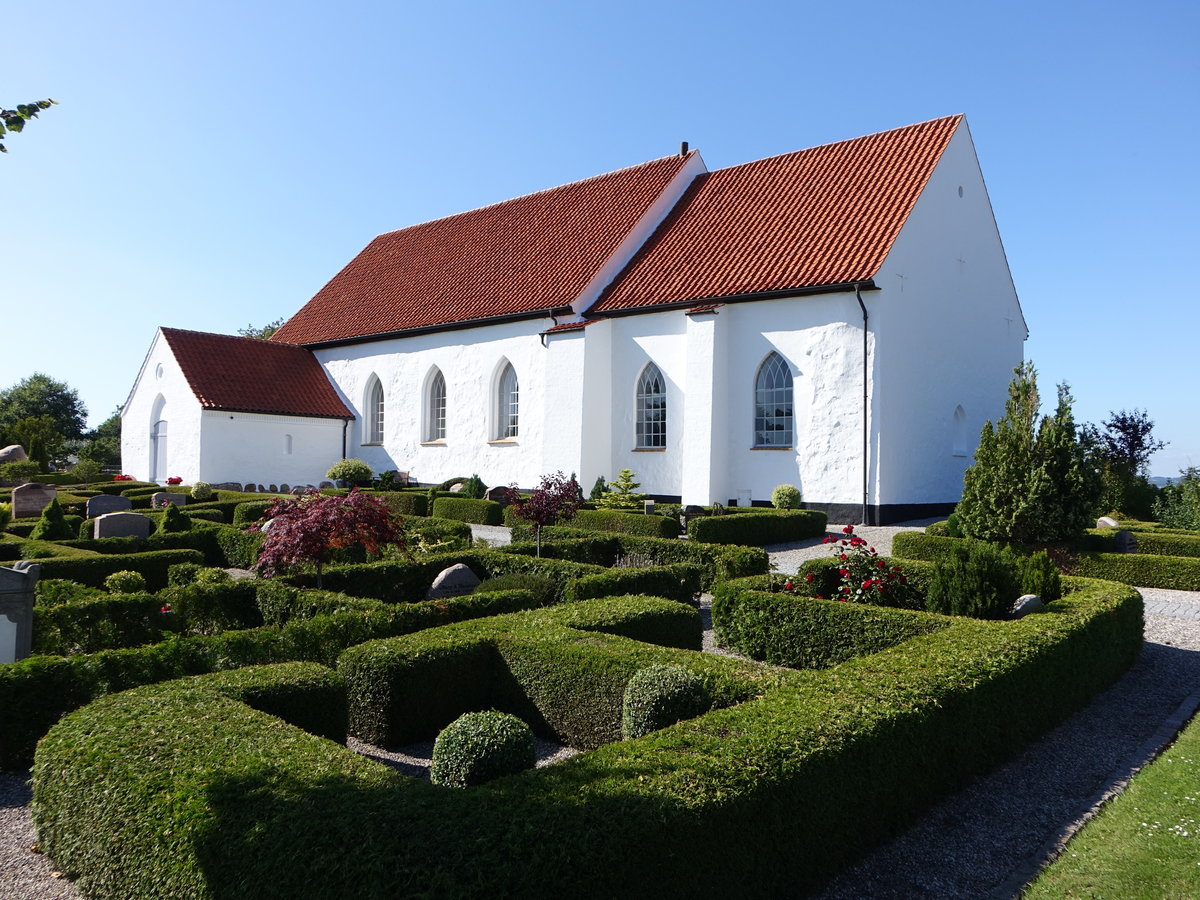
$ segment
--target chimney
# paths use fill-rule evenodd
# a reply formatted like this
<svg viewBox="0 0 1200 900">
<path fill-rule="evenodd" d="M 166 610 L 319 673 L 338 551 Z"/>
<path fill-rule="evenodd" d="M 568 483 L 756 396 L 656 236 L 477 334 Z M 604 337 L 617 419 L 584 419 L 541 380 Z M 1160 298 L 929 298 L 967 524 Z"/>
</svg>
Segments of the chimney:
<svg viewBox="0 0 1200 900">
<path fill-rule="evenodd" d="M 687 141 L 681 141 L 680 146 L 680 156 L 686 156 L 689 151 L 689 146 Z"/>
</svg>

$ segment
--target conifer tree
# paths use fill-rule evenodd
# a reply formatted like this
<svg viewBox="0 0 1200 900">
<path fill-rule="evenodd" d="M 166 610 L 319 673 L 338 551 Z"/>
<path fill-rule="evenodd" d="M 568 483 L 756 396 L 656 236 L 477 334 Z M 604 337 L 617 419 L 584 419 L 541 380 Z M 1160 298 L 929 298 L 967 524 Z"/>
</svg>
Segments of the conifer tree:
<svg viewBox="0 0 1200 900">
<path fill-rule="evenodd" d="M 43 510 L 40 519 L 29 536 L 31 540 L 61 541 L 71 539 L 75 537 L 65 519 L 64 513 L 56 496 Z"/>
</svg>

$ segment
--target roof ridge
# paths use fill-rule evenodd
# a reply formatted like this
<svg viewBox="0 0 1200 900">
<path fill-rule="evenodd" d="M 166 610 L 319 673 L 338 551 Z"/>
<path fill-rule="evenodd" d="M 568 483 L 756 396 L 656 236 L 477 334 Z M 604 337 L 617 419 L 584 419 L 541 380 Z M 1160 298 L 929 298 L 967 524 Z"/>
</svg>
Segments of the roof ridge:
<svg viewBox="0 0 1200 900">
<path fill-rule="evenodd" d="M 824 143 L 778 154 L 774 154 L 719 168 L 710 170 L 709 174 L 714 174 L 752 165 L 763 162 L 802 154 L 831 147 L 850 144 L 885 135 L 908 131 L 929 125 L 938 124 L 957 119 L 956 126 L 965 119 L 965 114 L 958 113 L 893 128 L 885 129 L 851 138 Z"/>
<path fill-rule="evenodd" d="M 411 224 L 401 228 L 377 234 L 373 240 L 406 231 L 414 228 L 431 225 L 478 212 L 508 205 L 519 201 L 568 188 L 586 184 L 601 179 L 629 172 L 671 159 L 685 160 L 699 153 L 699 149 L 690 149 L 686 155 L 672 154 L 647 160 L 636 164 L 615 169 L 556 185 L 453 213 Z"/>
<path fill-rule="evenodd" d="M 163 332 L 173 332 L 183 334 L 191 334 L 222 338 L 231 340 L 246 341 L 277 346 L 295 347 L 305 349 L 302 345 L 274 341 L 269 338 L 261 338 L 239 335 L 232 335 L 223 333 L 202 331 L 194 329 L 187 329 L 165 326 L 159 326 Z"/>
</svg>

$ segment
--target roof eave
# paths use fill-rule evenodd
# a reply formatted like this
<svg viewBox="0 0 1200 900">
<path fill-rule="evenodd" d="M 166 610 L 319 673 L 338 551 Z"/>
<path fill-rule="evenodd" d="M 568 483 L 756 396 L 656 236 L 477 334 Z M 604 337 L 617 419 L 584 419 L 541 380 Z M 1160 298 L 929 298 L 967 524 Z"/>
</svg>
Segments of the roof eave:
<svg viewBox="0 0 1200 900">
<path fill-rule="evenodd" d="M 308 342 L 298 345 L 310 350 L 321 349 L 409 337 L 434 333 L 474 328 L 571 314 L 572 309 L 569 303 L 550 308 L 541 308 L 537 310 L 430 325 L 315 342 Z"/>
<path fill-rule="evenodd" d="M 863 291 L 875 291 L 880 290 L 871 277 L 863 280 L 753 292 L 738 294 L 697 297 L 651 305 L 645 305 L 607 310 L 591 310 L 589 316 L 606 318 L 691 308 L 698 305 L 739 303 L 832 293 L 852 292 L 857 289 Z"/>
</svg>

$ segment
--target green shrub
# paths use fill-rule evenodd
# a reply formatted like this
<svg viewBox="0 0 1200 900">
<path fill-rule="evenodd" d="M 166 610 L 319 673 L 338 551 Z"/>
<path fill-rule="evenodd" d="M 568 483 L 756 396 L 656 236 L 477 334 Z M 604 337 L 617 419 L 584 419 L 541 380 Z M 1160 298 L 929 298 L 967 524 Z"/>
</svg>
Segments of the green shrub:
<svg viewBox="0 0 1200 900">
<path fill-rule="evenodd" d="M 192 520 L 188 517 L 174 504 L 170 504 L 165 508 L 157 526 L 156 533 L 161 534 L 177 533 L 190 531 L 192 526 Z"/>
<path fill-rule="evenodd" d="M 1060 573 L 1046 551 L 1038 551 L 1030 556 L 1018 558 L 1018 577 L 1021 593 L 1026 594 L 1036 594 L 1044 603 L 1051 603 L 1061 598 L 1062 594 Z"/>
<path fill-rule="evenodd" d="M 809 510 L 781 510 L 777 511 L 749 512 L 731 515 L 696 517 L 689 520 L 687 528 L 689 537 L 695 541 L 713 543 L 758 546 L 795 541 L 823 535 L 826 529 L 826 516 L 824 512 Z"/>
<path fill-rule="evenodd" d="M 589 501 L 598 502 L 604 495 L 608 487 L 604 477 L 600 474 L 597 478 L 589 494 Z"/>
<path fill-rule="evenodd" d="M 75 484 L 85 484 L 98 480 L 101 472 L 101 466 L 98 462 L 88 459 L 80 459 L 69 471 L 69 475 Z"/>
<path fill-rule="evenodd" d="M 937 613 L 987 619 L 1003 619 L 1021 593 L 1021 583 L 1018 572 L 1019 560 L 1009 549 L 978 541 L 962 541 L 949 560 L 935 570 L 926 595 L 926 609 Z"/>
<path fill-rule="evenodd" d="M 11 504 L 7 503 L 0 503 L 0 532 L 6 531 L 12 519 L 12 511 Z"/>
<path fill-rule="evenodd" d="M 169 566 L 167 576 L 168 586 L 182 586 L 191 584 L 195 581 L 197 576 L 206 567 L 195 563 L 180 563 Z"/>
<path fill-rule="evenodd" d="M 73 531 L 65 516 L 57 496 L 43 509 L 40 519 L 29 535 L 30 539 L 35 540 L 55 541 L 68 540 L 74 537 L 77 532 L 78 521 Z"/>
<path fill-rule="evenodd" d="M 800 509 L 802 498 L 800 490 L 794 486 L 789 484 L 780 484 L 773 489 L 771 497 L 773 507 L 780 509 Z"/>
<path fill-rule="evenodd" d="M 465 713 L 444 729 L 435 740 L 429 778 L 434 785 L 462 788 L 477 785 L 533 767 L 535 763 L 534 735 L 529 726 L 513 715 L 495 711 Z"/>
<path fill-rule="evenodd" d="M 270 500 L 257 500 L 240 502 L 233 508 L 232 525 L 243 527 L 260 521 L 268 510 L 277 502 L 274 498 Z"/>
<path fill-rule="evenodd" d="M 484 499 L 488 487 L 480 478 L 478 474 L 473 474 L 463 485 L 461 493 L 463 497 L 474 499 Z"/>
<path fill-rule="evenodd" d="M 185 549 L 118 554 L 91 555 L 72 557 L 57 557 L 41 560 L 42 577 L 70 579 L 88 585 L 100 587 L 108 575 L 125 570 L 135 571 L 143 574 L 150 590 L 158 590 L 166 586 L 168 566 L 182 562 L 202 563 L 204 557 L 200 551 Z"/>
<path fill-rule="evenodd" d="M 423 517 L 430 515 L 430 504 L 428 496 L 424 492 L 408 491 L 394 491 L 388 492 L 380 491 L 379 495 L 396 515 L 407 516 Z"/>
<path fill-rule="evenodd" d="M 586 574 L 576 577 L 567 583 L 564 593 L 566 602 L 627 594 L 641 594 L 666 598 L 693 606 L 698 606 L 702 567 L 691 563 L 676 563 L 664 566 L 631 568 L 617 568 L 594 574 Z"/>
<path fill-rule="evenodd" d="M 139 572 L 124 570 L 109 574 L 104 580 L 104 586 L 110 593 L 127 593 L 144 592 L 146 588 L 146 578 Z"/>
<path fill-rule="evenodd" d="M 40 473 L 40 468 L 37 462 L 32 460 L 21 460 L 0 464 L 0 480 L 18 483 L 27 483 Z"/>
<path fill-rule="evenodd" d="M 472 593 L 479 594 L 501 591 L 521 590 L 530 592 L 536 606 L 548 606 L 555 602 L 557 586 L 554 580 L 546 576 L 533 573 L 512 572 L 485 578 Z"/>
<path fill-rule="evenodd" d="M 594 501 L 603 509 L 616 510 L 631 510 L 643 508 L 644 501 L 649 498 L 647 494 L 634 492 L 636 488 L 640 487 L 640 482 L 636 482 L 634 473 L 629 468 L 623 468 L 601 496 Z"/>
<path fill-rule="evenodd" d="M 197 481 L 192 487 L 190 491 L 190 497 L 199 502 L 204 502 L 210 500 L 214 495 L 214 491 L 209 483 L 201 481 Z"/>
<path fill-rule="evenodd" d="M 1181 529 L 1200 530 L 1200 467 L 1190 467 L 1181 471 L 1182 478 L 1178 481 L 1161 488 L 1153 504 L 1153 513 L 1164 526 Z"/>
<path fill-rule="evenodd" d="M 205 567 L 197 573 L 192 583 L 204 586 L 230 583 L 232 580 L 230 575 L 222 569 L 209 567 Z"/>
<path fill-rule="evenodd" d="M 219 528 L 216 534 L 216 541 L 227 564 L 232 567 L 247 569 L 252 568 L 255 564 L 265 536 L 260 532 L 249 532 L 234 526 Z"/>
<path fill-rule="evenodd" d="M 679 524 L 677 519 L 659 515 L 649 515 L 639 512 L 625 512 L 615 509 L 581 510 L 576 512 L 566 527 L 590 531 L 622 533 L 664 538 L 677 538 L 679 534 Z"/>
<path fill-rule="evenodd" d="M 437 485 L 430 488 L 430 491 L 435 491 L 439 493 L 450 491 L 450 488 L 457 484 L 464 484 L 468 479 L 464 476 L 457 476 L 446 480 Z"/>
<path fill-rule="evenodd" d="M 373 479 L 373 471 L 369 465 L 361 460 L 353 458 L 341 460 L 332 465 L 326 473 L 326 478 L 336 481 L 343 481 L 353 486 L 369 486 Z"/>
<path fill-rule="evenodd" d="M 433 517 L 484 525 L 503 525 L 503 510 L 502 505 L 494 501 L 455 497 L 444 497 L 434 500 L 431 513 Z"/>
<path fill-rule="evenodd" d="M 653 665 L 637 671 L 627 684 L 622 703 L 622 736 L 626 739 L 638 738 L 702 714 L 708 710 L 711 700 L 703 682 L 688 670 L 672 665 Z"/>
</svg>

